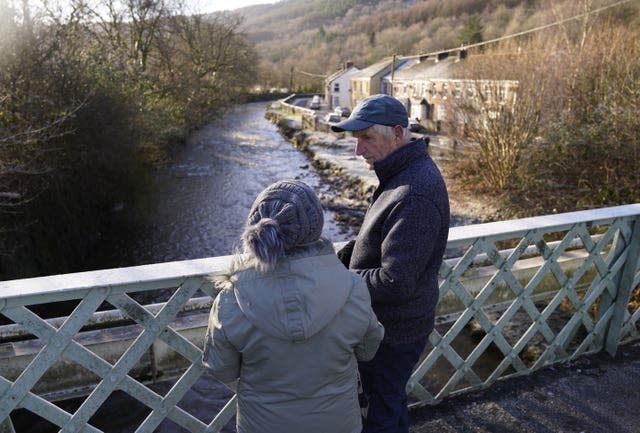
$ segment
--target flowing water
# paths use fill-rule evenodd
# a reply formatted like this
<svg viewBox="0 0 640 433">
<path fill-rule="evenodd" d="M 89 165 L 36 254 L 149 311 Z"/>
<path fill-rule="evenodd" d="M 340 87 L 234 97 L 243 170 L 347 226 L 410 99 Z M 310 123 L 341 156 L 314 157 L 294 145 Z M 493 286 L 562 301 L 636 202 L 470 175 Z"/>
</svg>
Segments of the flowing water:
<svg viewBox="0 0 640 433">
<path fill-rule="evenodd" d="M 207 126 L 194 134 L 172 164 L 159 171 L 147 196 L 133 205 L 123 205 L 114 217 L 129 220 L 130 232 L 110 237 L 97 261 L 101 267 L 118 267 L 226 255 L 231 254 L 238 241 L 249 208 L 260 191 L 277 180 L 295 178 L 303 181 L 321 193 L 324 189 L 307 156 L 297 150 L 281 135 L 276 126 L 264 117 L 266 104 L 261 102 L 238 105 L 225 117 Z M 326 212 L 324 234 L 336 242 L 348 239 L 354 235 L 336 226 L 332 213 Z"/>
</svg>

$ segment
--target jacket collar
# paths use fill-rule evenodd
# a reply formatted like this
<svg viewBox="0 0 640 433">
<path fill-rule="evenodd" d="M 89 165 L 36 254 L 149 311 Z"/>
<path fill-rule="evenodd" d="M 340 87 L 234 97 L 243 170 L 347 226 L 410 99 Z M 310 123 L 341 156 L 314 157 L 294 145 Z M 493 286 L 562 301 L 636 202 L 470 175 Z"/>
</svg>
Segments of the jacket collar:
<svg viewBox="0 0 640 433">
<path fill-rule="evenodd" d="M 259 272 L 254 270 L 256 264 L 253 258 L 241 254 L 236 254 L 232 259 L 229 268 L 225 271 L 209 278 L 215 283 L 217 291 L 232 287 L 232 281 L 237 279 L 233 277 L 244 271 Z M 281 266 L 294 260 L 320 255 L 335 254 L 335 250 L 332 241 L 326 238 L 322 237 L 318 241 L 305 245 L 299 246 L 288 252 L 286 256 L 281 259 Z"/>
<path fill-rule="evenodd" d="M 374 163 L 374 170 L 381 184 L 403 170 L 408 165 L 414 161 L 426 155 L 426 145 L 423 139 L 416 139 L 397 149 L 382 160 Z"/>
</svg>

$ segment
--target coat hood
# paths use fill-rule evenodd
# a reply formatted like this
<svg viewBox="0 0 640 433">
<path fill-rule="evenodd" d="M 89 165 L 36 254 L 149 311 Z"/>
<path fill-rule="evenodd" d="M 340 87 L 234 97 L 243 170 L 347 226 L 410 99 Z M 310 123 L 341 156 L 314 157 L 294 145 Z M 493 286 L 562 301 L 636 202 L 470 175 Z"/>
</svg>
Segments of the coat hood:
<svg viewBox="0 0 640 433">
<path fill-rule="evenodd" d="M 326 240 L 320 240 L 281 259 L 274 271 L 267 273 L 262 273 L 252 268 L 242 270 L 229 276 L 229 281 L 233 287 L 236 299 L 242 312 L 252 324 L 270 336 L 291 341 L 299 341 L 307 339 L 321 330 L 336 316 L 346 302 L 353 285 L 353 275 L 344 267 L 335 254 L 332 244 Z"/>
</svg>

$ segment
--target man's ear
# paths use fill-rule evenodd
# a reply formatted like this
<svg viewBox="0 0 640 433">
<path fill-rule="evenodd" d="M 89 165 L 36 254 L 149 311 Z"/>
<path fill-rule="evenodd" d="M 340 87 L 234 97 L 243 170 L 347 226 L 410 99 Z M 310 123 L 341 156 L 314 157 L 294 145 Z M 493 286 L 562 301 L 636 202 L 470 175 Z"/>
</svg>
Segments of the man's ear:
<svg viewBox="0 0 640 433">
<path fill-rule="evenodd" d="M 395 125 L 393 129 L 395 138 L 397 143 L 401 143 L 403 140 L 404 136 L 404 132 L 402 126 L 398 125 Z"/>
</svg>

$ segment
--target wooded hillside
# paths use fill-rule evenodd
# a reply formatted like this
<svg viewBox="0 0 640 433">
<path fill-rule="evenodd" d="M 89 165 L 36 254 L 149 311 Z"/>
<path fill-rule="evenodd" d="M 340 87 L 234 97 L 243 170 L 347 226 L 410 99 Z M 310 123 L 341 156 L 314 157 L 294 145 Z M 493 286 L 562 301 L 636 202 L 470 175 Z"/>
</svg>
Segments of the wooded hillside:
<svg viewBox="0 0 640 433">
<path fill-rule="evenodd" d="M 396 55 L 411 55 L 458 47 L 462 44 L 491 40 L 557 22 L 607 6 L 615 5 L 597 14 L 624 23 L 631 28 L 640 26 L 639 14 L 640 3 L 635 1 L 589 0 L 580 1 L 568 0 L 490 1 L 476 0 L 284 0 L 274 4 L 254 6 L 235 11 L 244 17 L 242 27 L 261 57 L 261 76 L 265 86 L 286 87 L 290 85 L 292 68 L 294 68 L 293 85 L 300 90 L 322 87 L 322 76 L 335 72 L 347 61 L 353 61 L 356 66 L 363 68 L 385 57 Z M 560 25 L 563 30 L 578 32 L 582 30 L 582 20 L 570 20 Z"/>
</svg>

